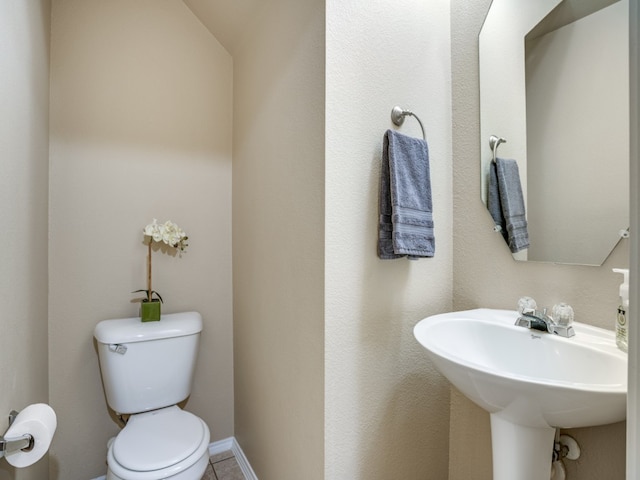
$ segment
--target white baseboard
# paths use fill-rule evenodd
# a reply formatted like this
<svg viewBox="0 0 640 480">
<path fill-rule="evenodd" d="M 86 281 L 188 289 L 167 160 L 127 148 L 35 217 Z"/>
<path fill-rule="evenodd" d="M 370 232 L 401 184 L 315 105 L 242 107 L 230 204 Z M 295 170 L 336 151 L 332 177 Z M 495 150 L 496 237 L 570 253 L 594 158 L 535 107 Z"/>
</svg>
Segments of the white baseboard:
<svg viewBox="0 0 640 480">
<path fill-rule="evenodd" d="M 231 450 L 233 453 L 239 466 L 247 480 L 258 480 L 244 453 L 234 437 L 229 437 L 229 438 L 217 441 L 210 444 L 208 448 L 210 456 L 227 451 Z M 91 480 L 106 480 L 106 475 L 101 476 Z"/>
<path fill-rule="evenodd" d="M 258 480 L 258 478 L 253 470 L 240 446 L 234 437 L 232 437 L 232 450 L 235 456 L 237 462 L 244 475 L 246 480 Z"/>
<path fill-rule="evenodd" d="M 235 440 L 234 437 L 228 437 L 228 438 L 214 442 L 209 444 L 209 457 L 226 451 L 233 451 L 233 444 Z"/>
<path fill-rule="evenodd" d="M 249 463 L 244 453 L 238 443 L 235 437 L 231 437 L 212 443 L 209 447 L 209 452 L 210 456 L 227 451 L 232 451 L 240 468 L 245 476 L 246 480 L 259 480 Z"/>
</svg>

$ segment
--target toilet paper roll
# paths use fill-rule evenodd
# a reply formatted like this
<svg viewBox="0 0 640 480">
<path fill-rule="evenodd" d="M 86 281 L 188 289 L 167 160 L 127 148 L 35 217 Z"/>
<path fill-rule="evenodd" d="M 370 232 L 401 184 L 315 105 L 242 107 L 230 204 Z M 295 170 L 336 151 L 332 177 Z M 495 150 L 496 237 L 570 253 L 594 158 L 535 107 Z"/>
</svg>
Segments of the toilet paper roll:
<svg viewBox="0 0 640 480">
<path fill-rule="evenodd" d="M 4 435 L 4 438 L 8 440 L 19 438 L 26 434 L 30 434 L 34 439 L 34 443 L 33 448 L 29 451 L 24 451 L 20 450 L 6 454 L 5 458 L 7 462 L 15 467 L 20 468 L 26 467 L 32 465 L 44 456 L 48 450 L 57 426 L 57 422 L 56 415 L 53 409 L 47 404 L 40 403 L 30 405 L 25 408 L 18 414 L 13 423 Z"/>
</svg>

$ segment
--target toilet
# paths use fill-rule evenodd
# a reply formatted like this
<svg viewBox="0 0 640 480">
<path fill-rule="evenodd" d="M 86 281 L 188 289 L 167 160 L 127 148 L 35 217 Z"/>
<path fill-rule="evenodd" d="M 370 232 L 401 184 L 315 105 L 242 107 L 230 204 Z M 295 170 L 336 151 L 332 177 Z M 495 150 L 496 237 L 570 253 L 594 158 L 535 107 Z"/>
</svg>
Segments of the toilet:
<svg viewBox="0 0 640 480">
<path fill-rule="evenodd" d="M 107 480 L 201 480 L 209 460 L 210 431 L 205 422 L 197 416 L 181 409 L 177 404 L 190 396 L 202 323 L 202 316 L 196 312 L 163 315 L 160 321 L 142 323 L 139 317 L 101 321 L 95 328 L 94 335 L 97 342 L 102 379 L 107 402 L 118 415 L 130 414 L 125 426 L 116 437 L 109 440 L 107 458 Z"/>
</svg>

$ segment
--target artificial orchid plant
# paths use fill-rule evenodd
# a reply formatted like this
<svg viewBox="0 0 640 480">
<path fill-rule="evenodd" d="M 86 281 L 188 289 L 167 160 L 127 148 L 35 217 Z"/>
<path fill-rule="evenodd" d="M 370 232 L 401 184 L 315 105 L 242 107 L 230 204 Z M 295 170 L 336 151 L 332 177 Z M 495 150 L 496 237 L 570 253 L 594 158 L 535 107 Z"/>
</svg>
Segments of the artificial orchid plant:
<svg viewBox="0 0 640 480">
<path fill-rule="evenodd" d="M 188 237 L 184 231 L 173 222 L 167 221 L 161 224 L 154 218 L 153 222 L 145 227 L 143 231 L 145 238 L 148 243 L 147 272 L 147 289 L 136 290 L 134 293 L 143 292 L 147 295 L 143 302 L 151 302 L 155 300 L 162 302 L 162 298 L 158 292 L 152 289 L 152 246 L 154 242 L 158 243 L 162 242 L 170 247 L 175 248 L 180 252 L 184 252 L 188 245 L 187 243 Z M 155 295 L 158 299 L 153 299 Z"/>
</svg>

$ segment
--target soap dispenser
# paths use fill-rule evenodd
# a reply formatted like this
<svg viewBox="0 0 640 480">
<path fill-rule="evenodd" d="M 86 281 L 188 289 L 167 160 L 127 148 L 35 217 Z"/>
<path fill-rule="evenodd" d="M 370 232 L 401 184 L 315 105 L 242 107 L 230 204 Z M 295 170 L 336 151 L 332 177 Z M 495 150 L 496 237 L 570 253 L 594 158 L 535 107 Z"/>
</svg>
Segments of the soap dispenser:
<svg viewBox="0 0 640 480">
<path fill-rule="evenodd" d="M 629 305 L 629 269 L 613 269 L 613 272 L 623 274 L 624 278 L 619 290 L 620 298 L 620 304 L 618 308 L 616 322 L 616 343 L 619 349 L 625 352 L 628 352 L 628 338 L 627 317 L 627 313 Z"/>
</svg>

